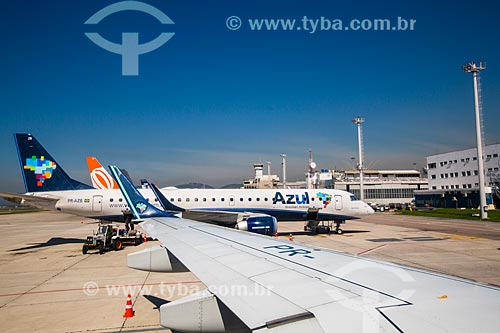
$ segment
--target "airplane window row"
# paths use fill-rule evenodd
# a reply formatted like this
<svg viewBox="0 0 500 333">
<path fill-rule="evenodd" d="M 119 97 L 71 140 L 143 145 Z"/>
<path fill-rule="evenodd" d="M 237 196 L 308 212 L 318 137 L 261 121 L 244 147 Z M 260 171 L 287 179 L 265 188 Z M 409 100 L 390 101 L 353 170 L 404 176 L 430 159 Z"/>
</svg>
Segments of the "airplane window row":
<svg viewBox="0 0 500 333">
<path fill-rule="evenodd" d="M 110 202 L 114 202 L 115 199 L 114 198 L 110 198 L 109 201 Z M 118 198 L 118 202 L 123 202 L 123 198 Z M 158 199 L 156 198 L 153 200 L 156 202 L 158 202 Z M 146 199 L 149 203 L 150 199 L 150 198 L 146 198 Z"/>
<path fill-rule="evenodd" d="M 247 200 L 250 202 L 254 200 L 258 202 L 261 201 L 261 197 L 254 198 L 248 197 Z M 177 198 L 177 200 L 174 198 L 170 198 L 170 201 L 173 202 L 177 201 L 178 202 L 182 202 L 183 198 Z M 228 201 L 233 202 L 235 201 L 235 197 L 230 197 Z M 270 200 L 270 199 L 266 197 L 262 199 L 262 200 L 266 202 Z M 190 202 L 192 198 L 185 198 L 185 202 Z M 240 196 L 239 201 L 242 203 L 245 199 L 241 197 Z M 220 202 L 225 202 L 226 198 L 220 198 Z M 208 199 L 206 198 L 202 198 L 203 203 L 208 201 Z M 217 199 L 215 198 L 211 198 L 212 203 L 217 201 Z M 199 201 L 199 198 L 194 198 L 194 201 L 197 202 Z M 314 196 L 309 200 L 314 201 L 316 201 L 315 200 Z"/>
<path fill-rule="evenodd" d="M 248 197 L 247 200 L 250 202 L 254 200 L 255 198 L 255 201 L 260 202 L 261 198 L 260 197 L 254 198 Z M 235 197 L 230 197 L 228 201 L 233 202 L 235 201 Z M 191 201 L 191 198 L 186 198 L 184 199 L 187 203 Z M 202 202 L 206 202 L 209 200 L 206 198 L 201 198 Z M 262 199 L 263 201 L 268 202 L 269 198 L 266 197 Z M 177 202 L 181 202 L 184 200 L 181 198 L 177 198 Z M 194 202 L 197 202 L 201 199 L 197 198 L 193 198 Z M 220 202 L 225 202 L 226 198 L 220 198 Z M 239 201 L 242 202 L 246 199 L 241 197 L 240 196 Z M 176 201 L 176 199 L 174 198 L 170 198 L 171 203 Z M 211 198 L 212 203 L 217 201 L 217 199 L 215 198 Z M 114 202 L 115 198 L 111 198 L 110 197 L 109 202 Z M 123 202 L 123 198 L 118 198 L 118 202 Z M 313 197 L 309 199 L 312 201 L 316 201 L 314 197 Z M 157 202 L 159 201 L 156 197 L 153 201 Z M 150 198 L 146 198 L 147 201 L 150 201 Z M 352 197 L 350 199 L 354 200 Z M 357 197 L 356 200 L 358 200 Z"/>
</svg>

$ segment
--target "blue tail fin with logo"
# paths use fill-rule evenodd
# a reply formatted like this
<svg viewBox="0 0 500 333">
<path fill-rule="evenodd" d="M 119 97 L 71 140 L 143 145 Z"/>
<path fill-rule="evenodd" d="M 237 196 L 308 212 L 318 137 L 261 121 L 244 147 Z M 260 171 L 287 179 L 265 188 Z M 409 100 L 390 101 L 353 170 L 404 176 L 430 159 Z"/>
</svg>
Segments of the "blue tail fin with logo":
<svg viewBox="0 0 500 333">
<path fill-rule="evenodd" d="M 92 187 L 71 178 L 68 175 L 49 153 L 45 149 L 38 141 L 35 137 L 30 134 L 16 133 L 15 140 L 26 190 L 26 192 L 35 192 L 54 191 L 69 190 L 92 189 Z"/>
<path fill-rule="evenodd" d="M 128 178 L 124 175 L 120 169 L 115 166 L 109 166 L 111 173 L 115 179 L 126 201 L 135 218 L 138 219 L 156 217 L 174 217 L 174 215 L 158 209 L 149 203 L 142 195 L 132 184 Z"/>
</svg>

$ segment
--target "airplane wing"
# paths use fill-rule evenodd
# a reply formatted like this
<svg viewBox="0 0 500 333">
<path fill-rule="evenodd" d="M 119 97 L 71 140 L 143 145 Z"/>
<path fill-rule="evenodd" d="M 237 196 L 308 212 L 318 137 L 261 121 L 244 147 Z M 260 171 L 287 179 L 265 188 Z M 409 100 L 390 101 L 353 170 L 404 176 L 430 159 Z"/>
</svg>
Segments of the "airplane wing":
<svg viewBox="0 0 500 333">
<path fill-rule="evenodd" d="M 314 247 L 187 220 L 171 218 L 151 218 L 140 224 L 148 234 L 159 240 L 163 246 L 208 287 L 208 294 L 221 302 L 253 332 L 330 332 L 335 330 L 346 332 L 491 332 L 500 326 L 500 288 L 484 285 L 458 278 L 381 262 L 344 253 Z M 184 320 L 179 317 L 184 299 L 180 299 L 161 306 L 161 324 L 172 329 L 186 329 L 195 317 L 185 316 Z M 135 267 L 133 258 L 129 266 Z"/>
<path fill-rule="evenodd" d="M 55 209 L 55 205 L 59 199 L 55 198 L 46 197 L 39 195 L 18 194 L 5 192 L 0 192 L 0 196 L 9 201 L 14 203 L 27 205 L 43 209 L 48 209 L 53 210 Z"/>
<path fill-rule="evenodd" d="M 162 212 L 150 205 L 133 187 L 118 181 L 130 206 L 140 208 L 143 214 L 134 208 L 135 215 L 146 219 L 140 224 L 149 235 L 159 240 L 163 247 L 150 248 L 128 256 L 128 267 L 154 271 L 173 271 L 174 264 L 179 262 L 193 273 L 207 286 L 207 290 L 160 305 L 160 323 L 173 330 L 200 332 L 204 331 L 221 332 L 233 329 L 249 332 L 442 332 L 492 332 L 500 328 L 500 288 L 449 276 L 301 244 L 184 219 L 162 216 Z"/>
</svg>

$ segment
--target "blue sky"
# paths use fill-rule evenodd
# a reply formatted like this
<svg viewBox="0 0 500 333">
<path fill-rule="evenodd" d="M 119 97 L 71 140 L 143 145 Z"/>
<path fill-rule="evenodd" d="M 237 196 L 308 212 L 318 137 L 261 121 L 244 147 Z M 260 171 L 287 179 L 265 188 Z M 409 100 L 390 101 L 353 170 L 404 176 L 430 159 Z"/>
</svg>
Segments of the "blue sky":
<svg viewBox="0 0 500 333">
<path fill-rule="evenodd" d="M 472 60 L 487 60 L 487 68 L 482 74 L 485 138 L 488 143 L 500 142 L 500 5 L 489 1 L 476 1 L 471 7 L 451 1 L 353 1 L 349 3 L 326 1 L 212 1 L 145 1 L 168 15 L 176 24 L 164 26 L 147 14 L 130 11 L 112 14 L 94 28 L 83 24 L 94 12 L 119 1 L 58 1 L 6 2 L 1 12 L 2 38 L 0 152 L 2 157 L 0 190 L 23 192 L 23 186 L 12 135 L 16 131 L 33 133 L 70 175 L 90 184 L 84 157 L 92 154 L 105 164 L 116 164 L 127 169 L 135 180 L 146 176 L 163 186 L 195 181 L 216 185 L 239 182 L 253 174 L 252 163 L 271 160 L 274 173 L 280 173 L 280 153 L 287 153 L 288 179 L 303 179 L 308 147 L 313 148 L 317 164 L 322 168 L 349 168 L 351 156 L 357 156 L 357 133 L 351 119 L 358 115 L 365 116 L 365 158 L 371 168 L 408 168 L 425 166 L 425 155 L 475 146 L 472 77 L 461 72 L 461 65 Z M 386 18 L 396 21 L 398 17 L 416 20 L 415 31 L 318 31 L 313 34 L 303 31 L 251 31 L 248 19 L 301 19 L 305 17 L 344 20 Z M 105 51 L 83 35 L 91 30 L 116 43 L 121 42 L 121 32 L 139 32 L 140 44 L 153 39 L 161 32 L 175 32 L 173 38 L 157 50 L 139 57 L 140 76 L 121 76 L 121 56 Z M 239 30 L 231 31 L 226 26 L 226 19 L 233 15 L 239 16 L 244 24 Z"/>
</svg>

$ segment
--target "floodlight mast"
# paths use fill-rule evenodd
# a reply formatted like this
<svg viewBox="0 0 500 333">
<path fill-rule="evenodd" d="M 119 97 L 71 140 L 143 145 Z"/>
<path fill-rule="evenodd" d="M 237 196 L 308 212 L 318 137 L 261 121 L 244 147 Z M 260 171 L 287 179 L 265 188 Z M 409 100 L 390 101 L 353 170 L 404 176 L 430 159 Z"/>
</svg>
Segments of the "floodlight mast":
<svg viewBox="0 0 500 333">
<path fill-rule="evenodd" d="M 363 163 L 363 151 L 362 130 L 362 125 L 365 121 L 365 119 L 361 117 L 357 117 L 353 119 L 352 118 L 352 122 L 357 125 L 358 133 L 358 146 L 359 160 L 358 167 L 360 178 L 360 200 L 364 201 L 364 189 L 363 168 L 364 170 Z"/>
<path fill-rule="evenodd" d="M 481 219 L 487 219 L 488 217 L 486 200 L 484 167 L 483 148 L 481 122 L 481 113 L 479 101 L 478 84 L 478 80 L 479 72 L 486 68 L 486 64 L 481 61 L 478 65 L 474 62 L 470 62 L 462 66 L 462 70 L 466 73 L 472 73 L 473 75 L 474 96 L 475 114 L 476 129 L 477 151 L 477 155 L 479 179 L 480 208 L 480 215 Z"/>
<path fill-rule="evenodd" d="M 286 154 L 282 153 L 284 154 L 280 154 L 280 155 L 282 159 L 282 169 L 283 179 L 282 183 L 283 185 L 283 189 L 286 189 Z"/>
</svg>

